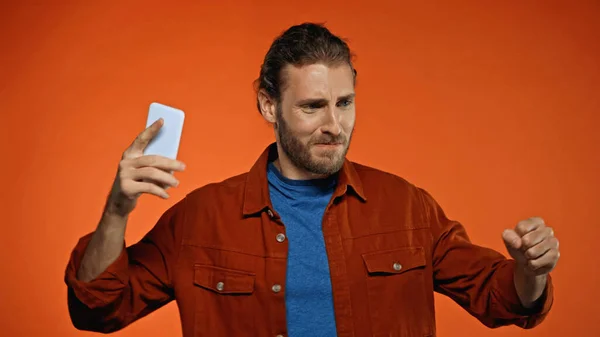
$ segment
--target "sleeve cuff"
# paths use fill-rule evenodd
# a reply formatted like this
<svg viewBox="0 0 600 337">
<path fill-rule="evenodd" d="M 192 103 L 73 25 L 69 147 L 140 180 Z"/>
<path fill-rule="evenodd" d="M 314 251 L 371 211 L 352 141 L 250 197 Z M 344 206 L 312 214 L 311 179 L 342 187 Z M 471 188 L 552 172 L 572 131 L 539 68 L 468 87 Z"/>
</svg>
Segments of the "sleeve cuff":
<svg viewBox="0 0 600 337">
<path fill-rule="evenodd" d="M 128 267 L 128 257 L 125 244 L 124 242 L 122 251 L 118 258 L 102 273 L 93 280 L 86 282 L 81 281 L 77 279 L 77 272 L 81 263 L 81 260 L 92 237 L 93 233 L 89 233 L 80 239 L 73 250 L 65 272 L 65 282 L 72 290 L 78 300 L 91 309 L 104 306 L 113 301 L 114 297 L 119 296 L 123 288 L 127 285 L 128 281 L 127 273 Z"/>
<path fill-rule="evenodd" d="M 514 283 L 514 269 L 516 265 L 515 261 L 511 260 L 501 271 L 502 275 L 498 275 L 494 289 L 496 300 L 504 306 L 508 312 L 520 318 L 520 322 L 516 325 L 526 328 L 531 328 L 539 324 L 548 315 L 553 303 L 553 285 L 551 275 L 547 274 L 547 280 L 545 290 L 533 308 L 527 308 L 523 306 L 518 296 Z"/>
</svg>

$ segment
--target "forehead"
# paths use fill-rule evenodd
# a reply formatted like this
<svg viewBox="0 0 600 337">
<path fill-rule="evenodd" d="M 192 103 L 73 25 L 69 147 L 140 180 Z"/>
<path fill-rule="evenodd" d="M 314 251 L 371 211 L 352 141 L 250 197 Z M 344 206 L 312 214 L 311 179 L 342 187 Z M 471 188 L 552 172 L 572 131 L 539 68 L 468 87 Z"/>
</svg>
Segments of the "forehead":
<svg viewBox="0 0 600 337">
<path fill-rule="evenodd" d="M 332 65 L 327 65 L 319 63 L 301 66 L 288 65 L 282 69 L 282 73 L 285 85 L 282 96 L 294 99 L 299 99 L 312 97 L 333 98 L 348 95 L 354 93 L 354 76 L 351 68 L 348 64 Z"/>
</svg>

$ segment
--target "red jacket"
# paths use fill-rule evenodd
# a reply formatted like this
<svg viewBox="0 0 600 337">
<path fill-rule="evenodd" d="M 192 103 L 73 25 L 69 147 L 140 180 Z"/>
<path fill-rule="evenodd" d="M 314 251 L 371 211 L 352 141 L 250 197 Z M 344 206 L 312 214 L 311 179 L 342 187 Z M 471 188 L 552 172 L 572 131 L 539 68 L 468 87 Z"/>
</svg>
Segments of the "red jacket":
<svg viewBox="0 0 600 337">
<path fill-rule="evenodd" d="M 119 330 L 173 300 L 178 303 L 184 337 L 215 336 L 286 336 L 285 288 L 287 243 L 285 228 L 270 202 L 267 178 L 267 164 L 276 151 L 272 145 L 261 156 L 249 172 L 193 191 L 163 214 L 153 229 L 139 242 L 123 250 L 122 254 L 107 270 L 92 281 L 86 283 L 76 280 L 76 272 L 91 234 L 84 236 L 75 247 L 66 270 L 65 280 L 69 288 L 69 307 L 73 324 L 79 329 L 103 332 Z M 514 262 L 495 251 L 471 243 L 462 225 L 448 218 L 430 194 L 397 176 L 347 161 L 339 174 L 338 184 L 323 219 L 323 232 L 329 261 L 338 336 L 435 336 L 434 291 L 447 295 L 488 327 L 512 324 L 527 328 L 540 324 L 550 309 L 553 298 L 551 277 L 538 307 L 528 310 L 521 306 L 513 282 Z"/>
</svg>

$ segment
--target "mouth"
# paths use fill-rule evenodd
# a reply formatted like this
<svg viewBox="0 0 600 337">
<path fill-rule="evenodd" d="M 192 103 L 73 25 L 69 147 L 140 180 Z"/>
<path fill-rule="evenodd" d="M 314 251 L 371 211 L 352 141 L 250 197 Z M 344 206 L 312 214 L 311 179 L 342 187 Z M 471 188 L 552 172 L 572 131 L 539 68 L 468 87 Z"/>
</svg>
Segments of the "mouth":
<svg viewBox="0 0 600 337">
<path fill-rule="evenodd" d="M 317 146 L 315 147 L 327 148 L 331 148 L 338 147 L 344 145 L 341 143 L 318 143 L 313 145 Z"/>
</svg>

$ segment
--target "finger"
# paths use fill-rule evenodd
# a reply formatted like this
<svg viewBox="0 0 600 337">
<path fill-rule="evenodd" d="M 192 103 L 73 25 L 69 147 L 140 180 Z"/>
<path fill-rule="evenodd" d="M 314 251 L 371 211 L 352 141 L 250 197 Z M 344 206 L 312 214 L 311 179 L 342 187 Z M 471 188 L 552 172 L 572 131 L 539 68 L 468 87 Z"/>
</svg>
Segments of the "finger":
<svg viewBox="0 0 600 337">
<path fill-rule="evenodd" d="M 558 249 L 559 244 L 557 239 L 553 237 L 548 237 L 538 244 L 526 250 L 525 253 L 526 258 L 531 260 L 536 259 L 540 257 L 552 249 Z"/>
<path fill-rule="evenodd" d="M 162 188 L 153 183 L 149 182 L 134 182 L 137 193 L 135 194 L 151 194 L 162 198 L 165 199 L 169 198 L 169 194 Z"/>
<path fill-rule="evenodd" d="M 522 242 L 520 237 L 515 231 L 511 229 L 508 229 L 503 232 L 502 236 L 506 246 L 509 248 L 520 249 Z"/>
<path fill-rule="evenodd" d="M 130 198 L 137 198 L 141 194 L 146 193 L 155 195 L 165 199 L 169 197 L 165 190 L 155 184 L 148 182 L 138 182 L 130 179 L 123 181 L 121 186 L 122 192 L 125 195 Z"/>
<path fill-rule="evenodd" d="M 543 219 L 538 217 L 533 217 L 528 219 L 520 221 L 517 225 L 515 229 L 515 230 L 520 237 L 522 237 L 526 234 L 530 232 L 535 230 L 541 226 L 544 226 L 545 224 Z"/>
<path fill-rule="evenodd" d="M 530 270 L 540 273 L 541 272 L 548 272 L 553 269 L 557 262 L 560 255 L 559 251 L 556 249 L 551 249 L 537 259 L 529 260 L 528 259 L 527 266 Z"/>
<path fill-rule="evenodd" d="M 141 156 L 132 160 L 132 164 L 134 168 L 147 167 L 154 167 L 166 171 L 182 171 L 185 169 L 185 165 L 182 161 L 175 160 L 161 156 L 155 155 L 147 155 L 145 156 Z"/>
<path fill-rule="evenodd" d="M 143 167 L 138 169 L 132 170 L 131 175 L 131 179 L 138 181 L 150 181 L 159 184 L 163 188 L 170 186 L 175 187 L 179 185 L 179 181 L 171 174 L 162 170 L 152 167 Z"/>
<path fill-rule="evenodd" d="M 143 152 L 151 140 L 157 135 L 164 123 L 163 119 L 160 118 L 148 127 L 138 135 L 131 146 L 132 150 L 136 151 Z"/>
<path fill-rule="evenodd" d="M 550 227 L 538 227 L 537 229 L 524 235 L 522 238 L 523 245 L 522 249 L 526 250 L 533 247 L 537 245 L 543 241 L 547 238 L 552 237 L 553 232 Z"/>
</svg>

